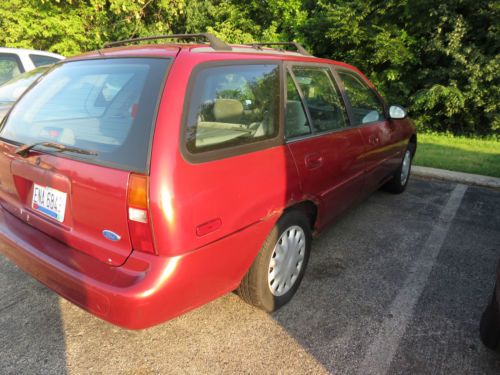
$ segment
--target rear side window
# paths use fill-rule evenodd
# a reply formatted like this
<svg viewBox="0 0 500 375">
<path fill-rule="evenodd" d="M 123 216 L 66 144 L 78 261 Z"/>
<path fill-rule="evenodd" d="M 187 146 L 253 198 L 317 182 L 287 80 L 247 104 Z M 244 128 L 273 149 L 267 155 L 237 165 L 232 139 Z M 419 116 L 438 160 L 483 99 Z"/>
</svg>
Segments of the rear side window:
<svg viewBox="0 0 500 375">
<path fill-rule="evenodd" d="M 24 71 L 22 68 L 21 63 L 18 56 L 10 53 L 2 54 L 0 52 L 0 85 L 4 83 L 18 75 Z"/>
<path fill-rule="evenodd" d="M 54 57 L 41 55 L 36 55 L 30 54 L 29 56 L 35 67 L 37 67 L 45 65 L 49 65 L 59 61 L 60 60 Z"/>
<path fill-rule="evenodd" d="M 311 133 L 310 126 L 299 94 L 290 73 L 287 73 L 287 96 L 285 116 L 285 136 L 288 138 L 303 136 Z"/>
<path fill-rule="evenodd" d="M 329 69 L 325 67 L 303 66 L 294 66 L 292 69 L 295 79 L 301 90 L 309 112 L 314 130 L 320 132 L 341 129 L 347 127 L 347 114 L 344 106 L 341 100 L 340 93 L 336 87 Z"/>
<path fill-rule="evenodd" d="M 189 111 L 187 119 L 186 140 L 186 147 L 192 153 L 197 153 L 209 150 L 213 150 L 248 144 L 275 137 L 278 133 L 279 95 L 279 66 L 275 64 L 267 64 L 253 65 L 234 65 L 210 67 L 205 67 L 197 72 L 189 101 Z"/>
<path fill-rule="evenodd" d="M 351 104 L 354 117 L 354 125 L 364 124 L 384 120 L 384 108 L 382 103 L 374 92 L 364 81 L 360 76 L 352 72 L 338 71 L 340 77 L 344 86 L 348 98 Z"/>
<path fill-rule="evenodd" d="M 84 158 L 100 164 L 108 165 L 127 170 L 146 171 L 151 133 L 160 90 L 169 61 L 168 59 L 122 58 L 68 62 L 56 66 L 34 87 L 25 94 L 15 106 L 9 116 L 0 134 L 3 138 L 24 144 L 31 144 L 37 142 L 55 142 L 96 152 L 97 155 L 71 155 L 80 158 Z"/>
</svg>

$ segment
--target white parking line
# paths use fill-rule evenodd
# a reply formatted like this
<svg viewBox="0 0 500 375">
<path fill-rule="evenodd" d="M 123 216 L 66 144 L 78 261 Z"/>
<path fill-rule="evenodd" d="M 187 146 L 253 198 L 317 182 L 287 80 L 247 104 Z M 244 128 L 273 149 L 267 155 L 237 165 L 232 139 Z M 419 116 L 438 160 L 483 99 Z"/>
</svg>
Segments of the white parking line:
<svg viewBox="0 0 500 375">
<path fill-rule="evenodd" d="M 457 184 L 439 217 L 418 258 L 409 271 L 407 279 L 391 304 L 382 323 L 378 333 L 369 347 L 359 368 L 358 374 L 374 374 L 381 375 L 386 374 L 389 369 L 401 339 L 409 322 L 413 315 L 415 306 L 426 285 L 428 278 L 449 230 L 452 221 L 461 203 L 463 197 L 467 189 L 467 185 Z"/>
</svg>

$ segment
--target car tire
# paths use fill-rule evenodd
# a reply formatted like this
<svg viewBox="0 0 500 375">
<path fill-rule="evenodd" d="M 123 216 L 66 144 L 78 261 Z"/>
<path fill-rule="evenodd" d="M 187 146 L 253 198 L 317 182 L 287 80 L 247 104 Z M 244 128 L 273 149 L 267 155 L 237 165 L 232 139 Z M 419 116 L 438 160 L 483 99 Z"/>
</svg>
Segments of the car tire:
<svg viewBox="0 0 500 375">
<path fill-rule="evenodd" d="M 498 305 L 496 297 L 496 287 L 495 287 L 491 301 L 486 308 L 481 317 L 480 324 L 480 334 L 481 340 L 485 346 L 493 350 L 500 351 L 500 318 L 498 309 Z"/>
<path fill-rule="evenodd" d="M 299 211 L 288 211 L 280 218 L 267 237 L 261 249 L 237 290 L 237 294 L 246 302 L 267 312 L 273 312 L 291 300 L 297 290 L 304 275 L 309 257 L 312 239 L 309 219 Z"/>
<path fill-rule="evenodd" d="M 406 187 L 407 187 L 411 172 L 411 164 L 413 159 L 414 153 L 414 146 L 411 142 L 407 148 L 404 154 L 400 165 L 392 177 L 391 180 L 386 183 L 383 188 L 387 191 L 395 194 L 399 194 L 405 191 Z"/>
</svg>

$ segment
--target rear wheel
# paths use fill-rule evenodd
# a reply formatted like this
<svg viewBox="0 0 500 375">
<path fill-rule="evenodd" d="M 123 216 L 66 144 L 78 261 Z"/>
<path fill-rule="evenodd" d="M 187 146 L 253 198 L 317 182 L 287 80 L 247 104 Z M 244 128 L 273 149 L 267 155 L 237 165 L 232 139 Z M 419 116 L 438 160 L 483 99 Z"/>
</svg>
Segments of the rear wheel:
<svg viewBox="0 0 500 375">
<path fill-rule="evenodd" d="M 291 211 L 284 214 L 273 228 L 268 236 L 254 262 L 242 281 L 237 291 L 241 298 L 250 304 L 269 312 L 275 311 L 290 300 L 297 290 L 305 272 L 309 256 L 311 244 L 311 232 L 308 218 L 299 211 Z"/>
<path fill-rule="evenodd" d="M 414 144 L 410 143 L 404 154 L 401 164 L 394 174 L 391 180 L 384 185 L 384 189 L 392 193 L 398 194 L 404 192 L 408 183 L 410 175 L 411 170 L 411 166 L 413 155 L 413 145 Z"/>
</svg>

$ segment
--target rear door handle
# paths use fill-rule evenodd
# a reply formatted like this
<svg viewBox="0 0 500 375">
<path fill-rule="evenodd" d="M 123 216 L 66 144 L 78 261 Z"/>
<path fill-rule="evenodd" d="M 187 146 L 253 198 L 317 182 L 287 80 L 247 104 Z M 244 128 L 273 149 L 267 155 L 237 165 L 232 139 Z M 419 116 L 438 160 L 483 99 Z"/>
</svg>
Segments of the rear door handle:
<svg viewBox="0 0 500 375">
<path fill-rule="evenodd" d="M 323 163 L 323 158 L 320 154 L 316 153 L 312 153 L 314 154 L 309 154 L 305 156 L 305 164 L 308 169 L 315 169 L 321 167 Z"/>
</svg>

